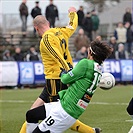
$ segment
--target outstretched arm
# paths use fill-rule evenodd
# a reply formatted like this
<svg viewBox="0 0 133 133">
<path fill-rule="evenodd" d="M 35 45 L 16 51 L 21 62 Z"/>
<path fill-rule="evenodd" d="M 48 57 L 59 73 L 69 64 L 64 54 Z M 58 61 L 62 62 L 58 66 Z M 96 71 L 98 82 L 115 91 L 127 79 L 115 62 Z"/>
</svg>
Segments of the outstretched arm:
<svg viewBox="0 0 133 133">
<path fill-rule="evenodd" d="M 84 76 L 87 68 L 87 64 L 85 59 L 84 59 L 80 61 L 72 70 L 67 73 L 65 73 L 61 74 L 61 82 L 63 82 L 65 84 L 69 84 L 76 81 Z"/>
<path fill-rule="evenodd" d="M 73 7 L 70 7 L 68 11 L 69 13 L 69 22 L 67 26 L 61 29 L 63 33 L 64 32 L 68 38 L 72 36 L 72 35 L 75 31 L 77 27 L 78 23 L 78 17 L 76 11 L 77 10 Z"/>
</svg>

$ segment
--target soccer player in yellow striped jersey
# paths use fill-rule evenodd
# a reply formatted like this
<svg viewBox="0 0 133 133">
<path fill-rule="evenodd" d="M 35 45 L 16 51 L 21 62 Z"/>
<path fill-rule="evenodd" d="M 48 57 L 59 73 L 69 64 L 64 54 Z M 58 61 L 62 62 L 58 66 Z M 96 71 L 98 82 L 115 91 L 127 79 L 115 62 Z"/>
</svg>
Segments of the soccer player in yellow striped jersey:
<svg viewBox="0 0 133 133">
<path fill-rule="evenodd" d="M 68 49 L 68 39 L 75 30 L 73 29 L 77 26 L 75 25 L 74 24 L 74 28 L 70 27 L 56 28 L 52 28 L 44 33 L 42 36 L 42 39 L 40 43 L 40 51 L 42 58 L 43 65 L 45 66 L 44 72 L 46 76 L 45 75 L 46 79 L 60 79 L 59 76 L 59 74 L 61 70 L 60 68 L 64 68 L 64 69 L 68 70 L 70 69 L 68 65 L 69 64 L 73 65 L 72 60 L 70 53 Z M 73 13 L 72 15 L 74 15 Z"/>
<path fill-rule="evenodd" d="M 37 99 L 32 106 L 31 109 L 35 108 L 44 104 L 44 102 L 48 102 L 55 101 L 59 98 L 58 93 L 60 90 L 67 89 L 67 85 L 61 83 L 59 75 L 61 71 L 61 69 L 65 69 L 67 71 L 71 69 L 73 64 L 72 61 L 72 59 L 70 53 L 68 49 L 68 40 L 75 31 L 77 27 L 78 19 L 77 15 L 76 10 L 74 7 L 70 7 L 68 11 L 70 20 L 68 26 L 64 27 L 56 28 L 50 28 L 49 23 L 44 16 L 40 15 L 39 15 L 33 20 L 34 26 L 40 37 L 42 37 L 41 41 L 40 42 L 40 51 L 44 68 L 44 72 L 46 81 L 46 85 L 45 85 L 43 90 L 39 97 Z M 92 128 L 84 124 L 78 120 L 77 120 L 75 124 L 70 128 L 81 133 L 100 133 L 100 129 L 96 128 Z M 24 123 L 24 125 L 21 130 L 20 133 L 26 133 L 26 124 L 30 124 L 28 123 Z"/>
</svg>

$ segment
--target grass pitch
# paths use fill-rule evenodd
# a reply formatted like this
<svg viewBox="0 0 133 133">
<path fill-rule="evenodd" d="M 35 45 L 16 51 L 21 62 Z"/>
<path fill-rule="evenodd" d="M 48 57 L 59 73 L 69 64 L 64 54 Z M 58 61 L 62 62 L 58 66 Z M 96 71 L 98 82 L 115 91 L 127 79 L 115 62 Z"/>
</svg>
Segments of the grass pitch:
<svg viewBox="0 0 133 133">
<path fill-rule="evenodd" d="M 130 118 L 126 111 L 126 106 L 127 108 L 128 103 L 133 95 L 133 87 L 131 86 L 117 86 L 112 89 L 107 91 L 98 88 L 93 97 L 87 109 L 84 113 L 79 119 L 86 124 L 91 126 L 94 127 L 99 127 L 103 129 L 102 133 L 128 133 L 129 130 L 133 123 Z M 40 89 L 33 89 L 13 90 L 0 90 L 0 133 L 19 133 L 19 131 L 22 125 L 25 120 L 25 114 L 32 104 L 34 100 L 38 97 L 42 90 L 42 88 L 38 88 Z M 74 132 L 69 129 L 64 133 L 76 133 Z"/>
</svg>

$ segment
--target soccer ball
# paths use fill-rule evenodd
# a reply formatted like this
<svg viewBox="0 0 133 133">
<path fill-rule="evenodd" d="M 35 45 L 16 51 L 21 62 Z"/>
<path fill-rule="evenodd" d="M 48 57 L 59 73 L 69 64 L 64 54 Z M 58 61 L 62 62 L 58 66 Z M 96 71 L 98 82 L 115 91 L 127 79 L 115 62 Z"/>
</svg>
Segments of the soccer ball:
<svg viewBox="0 0 133 133">
<path fill-rule="evenodd" d="M 98 85 L 101 89 L 106 90 L 108 90 L 115 86 L 115 80 L 114 76 L 110 73 L 102 73 L 102 76 Z"/>
</svg>

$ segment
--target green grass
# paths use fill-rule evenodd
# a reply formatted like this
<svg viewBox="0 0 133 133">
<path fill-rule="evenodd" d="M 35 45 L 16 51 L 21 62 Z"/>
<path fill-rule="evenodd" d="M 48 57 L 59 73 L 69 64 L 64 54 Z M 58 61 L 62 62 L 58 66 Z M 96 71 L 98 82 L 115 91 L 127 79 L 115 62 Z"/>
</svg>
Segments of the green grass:
<svg viewBox="0 0 133 133">
<path fill-rule="evenodd" d="M 129 101 L 133 95 L 133 87 L 131 86 L 117 86 L 110 90 L 106 91 L 99 89 L 96 91 L 92 99 L 92 100 L 84 114 L 79 118 L 84 123 L 93 127 L 101 127 L 103 131 L 103 133 L 127 133 L 133 124 L 132 122 L 126 121 L 127 120 L 132 120 L 129 116 L 126 111 L 126 107 L 127 107 Z M 25 114 L 28 109 L 29 109 L 33 102 L 39 95 L 42 89 L 26 89 L 22 90 L 0 90 L 0 133 L 19 133 L 21 126 L 25 120 Z M 64 133 L 76 133 L 74 132 L 69 129 Z"/>
</svg>

